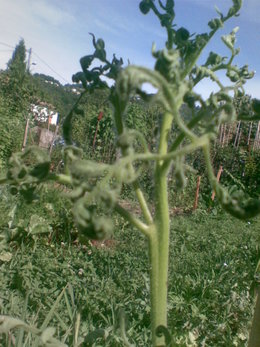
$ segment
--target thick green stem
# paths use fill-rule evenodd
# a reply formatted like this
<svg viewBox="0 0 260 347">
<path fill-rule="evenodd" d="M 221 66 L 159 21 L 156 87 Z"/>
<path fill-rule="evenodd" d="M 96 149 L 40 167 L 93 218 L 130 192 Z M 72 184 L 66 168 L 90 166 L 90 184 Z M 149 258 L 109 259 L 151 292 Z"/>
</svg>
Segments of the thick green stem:
<svg viewBox="0 0 260 347">
<path fill-rule="evenodd" d="M 168 287 L 167 283 L 168 279 L 168 269 L 169 247 L 169 215 L 167 189 L 167 175 L 160 175 L 160 170 L 158 170 L 156 175 L 157 205 L 156 221 L 152 231 L 149 236 L 150 269 L 150 286 L 151 308 L 152 334 L 152 346 L 154 347 L 165 346 L 164 337 L 158 337 L 156 334 L 156 330 L 160 325 L 167 327 L 167 291 Z"/>
<path fill-rule="evenodd" d="M 56 174 L 50 173 L 52 174 L 49 174 L 48 178 L 50 181 L 54 181 L 59 183 L 62 184 L 66 185 L 70 185 L 72 184 L 72 180 L 71 176 L 64 174 Z"/>
<path fill-rule="evenodd" d="M 169 112 L 165 112 L 165 113 L 163 116 L 161 128 L 160 133 L 160 138 L 158 152 L 160 154 L 165 154 L 167 153 L 168 145 L 168 139 L 171 128 L 173 117 Z"/>
<path fill-rule="evenodd" d="M 169 227 L 170 223 L 169 218 L 168 193 L 167 184 L 167 171 L 163 169 L 163 161 L 156 162 L 155 175 L 155 199 L 156 203 L 155 226 L 155 233 L 154 237 L 150 237 L 150 250 L 151 272 L 151 292 L 152 314 L 152 333 L 153 347 L 165 346 L 164 337 L 158 337 L 156 334 L 157 327 L 161 325 L 167 327 L 167 309 L 168 269 L 169 247 Z M 159 154 L 163 155 L 167 153 L 168 145 L 168 135 L 171 128 L 172 120 L 172 115 L 166 112 L 163 117 L 162 125 L 161 129 L 159 146 L 158 150 Z"/>
<path fill-rule="evenodd" d="M 257 290 L 257 297 L 255 309 L 253 318 L 251 330 L 248 345 L 248 347 L 259 347 L 260 345 L 260 285 L 258 285 Z"/>
<path fill-rule="evenodd" d="M 169 213 L 168 196 L 167 181 L 167 177 L 166 173 L 161 171 L 162 170 L 157 169 L 155 174 L 156 178 L 156 191 L 157 189 L 156 198 L 157 203 L 156 210 L 156 229 L 158 236 L 158 250 L 159 254 L 158 259 L 159 263 L 158 264 L 158 300 L 159 310 L 158 315 L 159 325 L 167 326 L 167 306 L 168 274 L 169 243 L 169 232 L 170 226 Z"/>
</svg>

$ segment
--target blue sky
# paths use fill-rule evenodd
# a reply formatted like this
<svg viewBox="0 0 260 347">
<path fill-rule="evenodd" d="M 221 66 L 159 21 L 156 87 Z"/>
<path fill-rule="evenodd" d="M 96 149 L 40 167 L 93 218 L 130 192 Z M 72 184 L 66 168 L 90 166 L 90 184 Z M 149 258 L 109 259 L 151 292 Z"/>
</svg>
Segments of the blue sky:
<svg viewBox="0 0 260 347">
<path fill-rule="evenodd" d="M 71 82 L 71 75 L 80 70 L 79 61 L 80 57 L 93 52 L 92 40 L 88 33 L 91 32 L 105 40 L 107 52 L 110 58 L 114 52 L 127 63 L 127 59 L 133 64 L 153 67 L 154 61 L 151 55 L 151 49 L 153 41 L 158 48 L 162 48 L 166 39 L 165 33 L 152 12 L 145 16 L 140 13 L 138 6 L 140 0 L 0 0 L 0 68 L 4 69 L 12 53 L 12 47 L 16 45 L 20 38 L 24 38 L 27 48 L 32 48 L 32 62 L 37 64 L 32 66 L 32 72 L 41 72 L 53 76 L 63 83 Z M 236 26 L 240 27 L 237 37 L 237 47 L 241 47 L 241 52 L 234 62 L 240 65 L 248 64 L 250 69 L 256 71 L 255 78 L 247 83 L 246 91 L 255 97 L 260 97 L 260 0 L 245 0 L 240 16 L 229 21 L 211 43 L 201 58 L 202 63 L 210 50 L 225 55 L 229 54 L 219 36 L 229 33 Z M 192 32 L 200 33 L 208 31 L 207 22 L 216 16 L 215 5 L 225 13 L 232 2 L 231 0 L 175 0 L 175 7 L 176 16 L 175 23 L 179 26 L 184 26 Z M 206 97 L 214 87 L 210 81 L 205 81 L 198 89 Z"/>
</svg>

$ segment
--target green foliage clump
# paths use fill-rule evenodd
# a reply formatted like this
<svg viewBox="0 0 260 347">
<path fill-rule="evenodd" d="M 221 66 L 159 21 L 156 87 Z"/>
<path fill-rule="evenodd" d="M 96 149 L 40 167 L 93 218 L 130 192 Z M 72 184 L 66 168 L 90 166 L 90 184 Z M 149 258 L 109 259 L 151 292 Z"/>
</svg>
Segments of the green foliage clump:
<svg viewBox="0 0 260 347">
<path fill-rule="evenodd" d="M 24 80 L 26 76 L 26 49 L 24 40 L 22 38 L 16 46 L 14 51 L 12 57 L 7 64 L 7 71 L 13 87 L 20 86 L 22 85 Z"/>
<path fill-rule="evenodd" d="M 23 116 L 23 113 L 16 113 L 16 108 L 14 102 L 11 97 L 3 96 L 0 90 L 0 117 L 1 121 L 0 126 L 1 139 L 0 148 L 0 169 L 2 170 L 6 167 L 8 159 L 14 151 L 20 150 L 22 144 L 24 128 L 25 124 Z M 2 81 L 2 76 L 0 76 L 0 84 Z"/>
<path fill-rule="evenodd" d="M 0 169 L 5 168 L 8 160 L 12 153 L 21 149 L 26 118 L 29 110 L 29 101 L 31 96 L 31 92 L 28 83 L 28 74 L 26 68 L 26 48 L 23 40 L 21 40 L 15 48 L 12 56 L 7 65 L 7 71 L 0 71 L 0 120 L 1 118 L 0 127 L 1 138 L 0 151 Z"/>
<path fill-rule="evenodd" d="M 0 228 L 1 235 L 0 250 L 7 249 L 12 245 L 18 248 L 22 243 L 36 247 L 39 243 L 52 242 L 73 242 L 77 237 L 77 232 L 74 224 L 70 201 L 61 187 L 57 186 L 54 189 L 54 185 L 50 183 L 48 186 L 40 185 L 34 186 L 32 191 L 25 188 L 16 190 L 12 187 L 6 188 L 1 190 L 0 206 L 2 210 Z M 28 203 L 28 195 L 30 192 L 30 203 Z"/>
<path fill-rule="evenodd" d="M 53 238 L 51 243 L 37 241 L 37 248 L 25 242 L 18 248 L 14 242 L 10 259 L 6 253 L 0 253 L 1 272 L 0 311 L 2 315 L 21 316 L 29 324 L 44 330 L 46 326 L 55 326 L 57 337 L 69 346 L 76 346 L 75 335 L 77 330 L 77 341 L 82 340 L 82 345 L 86 344 L 89 333 L 99 332 L 101 337 L 95 339 L 97 343 L 111 347 L 124 345 L 120 330 L 121 311 L 124 310 L 127 317 L 126 328 L 129 341 L 144 347 L 151 345 L 149 330 L 150 326 L 150 307 L 148 291 L 149 286 L 148 269 L 148 252 L 144 252 L 146 241 L 131 230 L 130 226 L 118 220 L 114 240 L 105 247 L 74 245 L 63 243 L 61 238 Z M 254 272 L 259 256 L 259 219 L 248 222 L 238 221 L 227 215 L 221 216 L 206 216 L 199 212 L 192 216 L 175 216 L 171 231 L 172 236 L 170 258 L 171 262 L 169 280 L 169 329 L 175 337 L 175 346 L 184 346 L 188 344 L 215 346 L 243 345 L 248 337 L 248 327 L 252 314 L 252 294 L 254 290 Z M 25 332 L 23 336 L 24 345 L 31 347 L 36 341 L 32 334 Z M 2 333 L 0 342 L 3 347 L 7 346 L 8 340 Z M 11 330 L 11 337 L 19 339 L 19 330 Z M 196 232 L 199 227 L 200 233 Z"/>
</svg>

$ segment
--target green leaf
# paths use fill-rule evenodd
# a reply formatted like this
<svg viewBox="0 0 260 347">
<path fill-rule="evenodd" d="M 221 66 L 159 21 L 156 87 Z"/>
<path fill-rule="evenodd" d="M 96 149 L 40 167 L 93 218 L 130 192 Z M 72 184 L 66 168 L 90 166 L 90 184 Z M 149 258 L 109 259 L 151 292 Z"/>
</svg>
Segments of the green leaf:
<svg viewBox="0 0 260 347">
<path fill-rule="evenodd" d="M 210 52 L 210 53 L 205 64 L 205 66 L 213 66 L 221 64 L 225 59 L 226 61 L 226 57 L 222 57 L 219 55 L 213 52 Z"/>
<path fill-rule="evenodd" d="M 9 331 L 15 328 L 20 327 L 25 327 L 26 325 L 23 321 L 11 317 L 0 315 L 0 334 L 5 333 L 7 334 Z"/>
<path fill-rule="evenodd" d="M 103 39 L 98 39 L 96 43 L 96 49 L 99 50 L 104 50 L 105 46 L 105 43 Z"/>
<path fill-rule="evenodd" d="M 218 13 L 221 18 L 222 20 L 224 16 L 223 15 L 223 14 L 215 4 L 215 9 L 217 13 Z"/>
<path fill-rule="evenodd" d="M 8 252 L 4 252 L 0 253 L 0 261 L 5 262 L 9 262 L 12 258 L 12 253 Z"/>
<path fill-rule="evenodd" d="M 52 318 L 53 318 L 55 310 L 56 310 L 63 296 L 66 289 L 66 287 L 65 286 L 57 298 L 51 309 L 48 313 L 43 322 L 40 329 L 43 330 L 45 330 L 47 327 Z"/>
<path fill-rule="evenodd" d="M 237 82 L 239 79 L 240 78 L 239 73 L 235 72 L 237 71 L 231 70 L 227 70 L 226 76 L 230 78 L 229 79 L 233 82 Z"/>
<path fill-rule="evenodd" d="M 80 64 L 83 71 L 84 72 L 89 68 L 93 60 L 93 56 L 92 55 L 88 55 L 83 57 L 80 59 Z"/>
<path fill-rule="evenodd" d="M 139 7 L 140 11 L 144 14 L 148 14 L 148 13 L 150 10 L 151 9 L 150 0 L 142 0 L 139 5 Z"/>
<path fill-rule="evenodd" d="M 221 38 L 224 43 L 229 49 L 233 51 L 234 50 L 234 46 L 236 39 L 235 35 L 239 29 L 239 27 L 235 27 L 230 34 L 226 35 L 223 35 Z"/>
<path fill-rule="evenodd" d="M 34 214 L 34 215 L 31 216 L 30 221 L 28 228 L 30 234 L 33 235 L 41 234 L 46 233 L 50 233 L 52 230 L 50 226 L 46 220 L 42 217 Z"/>
<path fill-rule="evenodd" d="M 209 27 L 213 30 L 217 30 L 222 27 L 223 27 L 223 23 L 221 19 L 217 18 L 216 18 L 214 19 L 213 19 L 208 23 Z"/>
<path fill-rule="evenodd" d="M 260 117 L 260 100 L 255 98 L 253 99 L 252 100 L 252 108 L 255 114 Z"/>
<path fill-rule="evenodd" d="M 229 9 L 228 14 L 227 16 L 230 17 L 236 15 L 241 8 L 242 4 L 242 0 L 232 0 L 233 2 L 233 6 Z"/>
<path fill-rule="evenodd" d="M 175 39 L 177 44 L 181 44 L 189 39 L 190 35 L 189 31 L 186 29 L 182 27 L 176 31 L 175 35 Z"/>
<path fill-rule="evenodd" d="M 51 327 L 46 328 L 42 333 L 41 336 L 42 343 L 45 344 L 51 339 L 49 338 L 52 338 L 55 333 L 55 328 Z"/>
<path fill-rule="evenodd" d="M 39 179 L 39 180 L 43 180 L 48 175 L 50 168 L 50 162 L 48 161 L 46 162 L 37 164 L 29 173 L 32 176 Z"/>
<path fill-rule="evenodd" d="M 106 331 L 103 329 L 97 329 L 94 331 L 89 333 L 85 338 L 84 342 L 84 346 L 88 347 L 92 347 L 95 343 L 96 342 L 100 339 L 104 340 L 106 337 Z"/>
</svg>

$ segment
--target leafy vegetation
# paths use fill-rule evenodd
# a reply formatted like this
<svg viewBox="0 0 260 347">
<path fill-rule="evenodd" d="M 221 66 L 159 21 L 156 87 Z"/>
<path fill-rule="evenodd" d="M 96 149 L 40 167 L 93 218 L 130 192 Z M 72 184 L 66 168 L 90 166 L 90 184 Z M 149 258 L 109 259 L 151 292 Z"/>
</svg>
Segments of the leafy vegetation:
<svg viewBox="0 0 260 347">
<path fill-rule="evenodd" d="M 150 308 L 148 292 L 149 287 L 148 262 L 148 253 L 144 252 L 146 241 L 133 231 L 129 225 L 118 220 L 113 242 L 103 247 L 84 246 L 67 243 L 65 237 L 56 242 L 48 243 L 48 237 L 38 237 L 35 246 L 25 237 L 23 243 L 17 249 L 17 243 L 13 242 L 13 254 L 10 260 L 1 258 L 1 313 L 21 317 L 30 325 L 36 325 L 40 328 L 54 305 L 55 309 L 50 316 L 48 325 L 55 326 L 57 335 L 62 341 L 70 346 L 76 346 L 73 342 L 77 313 L 80 317 L 79 337 L 86 339 L 87 334 L 101 328 L 106 332 L 106 346 L 124 346 L 120 332 L 120 309 L 124 309 L 128 319 L 126 330 L 130 341 L 141 346 L 150 345 Z M 169 296 L 168 308 L 169 312 L 169 330 L 174 333 L 176 346 L 197 346 L 201 345 L 212 346 L 244 346 L 248 335 L 249 323 L 252 316 L 252 304 L 254 288 L 254 273 L 259 256 L 259 220 L 240 222 L 227 215 L 209 216 L 201 211 L 192 216 L 187 215 L 175 217 L 171 230 L 172 237 L 170 257 Z M 26 332 L 24 339 L 26 347 L 33 345 L 34 337 Z M 55 303 L 61 292 L 63 294 L 56 306 Z M 5 345 L 5 338 L 3 334 L 1 344 Z M 99 345 L 104 344 L 100 338 Z M 67 296 L 62 291 L 64 287 Z M 17 336 L 14 331 L 11 336 Z"/>
<path fill-rule="evenodd" d="M 21 40 L 14 51 L 13 55 L 8 64 L 7 71 L 0 74 L 0 116 L 1 120 L 0 129 L 1 136 L 0 153 L 0 169 L 6 166 L 7 161 L 13 152 L 21 149 L 24 124 L 25 114 L 26 110 L 28 107 L 28 93 L 26 87 L 26 64 L 25 60 L 26 58 L 24 41 Z"/>
</svg>

